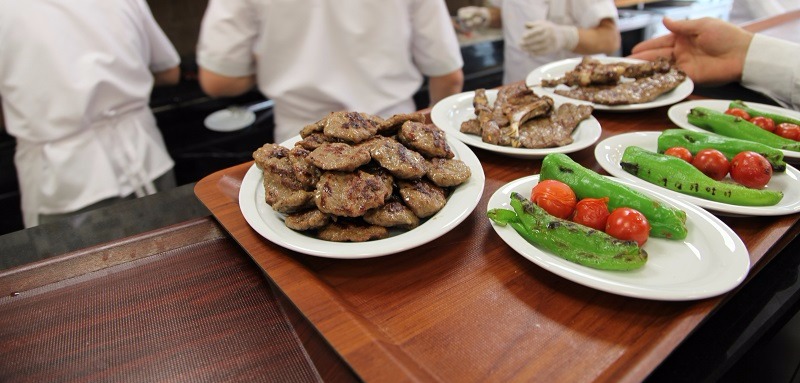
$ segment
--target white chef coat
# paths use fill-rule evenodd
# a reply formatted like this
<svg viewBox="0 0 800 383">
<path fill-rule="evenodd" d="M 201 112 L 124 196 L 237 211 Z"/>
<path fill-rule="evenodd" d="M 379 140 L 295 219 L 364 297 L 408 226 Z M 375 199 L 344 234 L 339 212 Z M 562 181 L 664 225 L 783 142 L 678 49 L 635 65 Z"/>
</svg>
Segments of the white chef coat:
<svg viewBox="0 0 800 383">
<path fill-rule="evenodd" d="M 174 167 L 148 104 L 154 80 L 151 71 L 163 71 L 179 64 L 179 55 L 157 24 L 144 0 L 0 0 L 0 92 L 7 130 L 17 141 L 15 160 L 21 192 L 23 214 L 26 227 L 37 225 L 39 214 L 57 214 L 68 213 L 108 198 L 153 192 L 152 181 Z"/>
<path fill-rule="evenodd" d="M 760 92 L 770 97 L 783 106 L 791 109 L 800 110 L 800 66 L 797 62 L 797 57 L 800 57 L 800 44 L 785 40 L 760 34 L 755 34 L 747 53 L 743 70 L 741 84 L 746 87 Z"/>
<path fill-rule="evenodd" d="M 412 97 L 423 83 L 423 76 L 442 76 L 464 66 L 456 35 L 444 1 L 435 0 L 210 0 L 202 23 L 197 55 L 198 64 L 205 69 L 227 76 L 236 77 L 256 74 L 259 91 L 275 102 L 275 142 L 280 143 L 298 134 L 301 128 L 322 118 L 332 111 L 347 110 L 370 113 L 385 117 L 398 113 L 407 113 L 416 110 Z"/>
<path fill-rule="evenodd" d="M 610 18 L 616 21 L 618 17 L 617 9 L 613 1 L 609 0 L 490 0 L 493 5 L 500 8 L 504 41 L 504 74 L 503 83 L 507 84 L 513 82 L 524 80 L 531 71 L 542 65 L 572 57 L 579 57 L 580 55 L 566 50 L 544 55 L 536 56 L 521 49 L 520 45 L 525 29 L 525 23 L 530 21 L 547 20 L 557 24 L 566 25 L 573 25 L 581 29 L 597 27 L 603 19 Z"/>
</svg>

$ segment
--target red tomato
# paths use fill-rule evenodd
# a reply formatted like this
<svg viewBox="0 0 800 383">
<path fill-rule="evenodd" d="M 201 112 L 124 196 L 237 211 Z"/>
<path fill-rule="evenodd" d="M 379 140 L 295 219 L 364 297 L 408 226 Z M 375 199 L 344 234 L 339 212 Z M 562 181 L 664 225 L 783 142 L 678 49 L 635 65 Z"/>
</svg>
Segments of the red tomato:
<svg viewBox="0 0 800 383">
<path fill-rule="evenodd" d="M 673 156 L 684 160 L 690 163 L 692 162 L 693 157 L 691 153 L 687 148 L 683 147 L 672 147 L 665 150 L 664 154 Z"/>
<path fill-rule="evenodd" d="M 577 202 L 574 215 L 572 220 L 577 223 L 593 228 L 604 232 L 609 214 L 607 204 L 610 198 L 606 197 L 597 199 L 595 198 L 585 198 Z"/>
<path fill-rule="evenodd" d="M 723 179 L 728 173 L 730 168 L 730 164 L 726 157 L 719 151 L 715 149 L 703 149 L 697 152 L 692 162 L 693 165 L 709 177 L 718 181 Z"/>
<path fill-rule="evenodd" d="M 573 190 L 569 186 L 562 182 L 555 180 L 545 180 L 540 182 L 532 189 L 531 200 L 550 214 L 557 217 L 564 219 L 568 218 L 572 213 L 576 204 L 576 196 Z"/>
<path fill-rule="evenodd" d="M 769 183 L 772 175 L 772 168 L 768 160 L 758 153 L 751 151 L 745 151 L 735 155 L 731 161 L 730 175 L 732 179 L 738 183 L 746 187 L 760 189 Z"/>
<path fill-rule="evenodd" d="M 727 114 L 742 118 L 749 121 L 751 118 L 749 114 L 750 113 L 748 113 L 742 109 L 736 108 L 730 108 L 725 111 L 725 114 Z"/>
<path fill-rule="evenodd" d="M 640 212 L 634 209 L 625 207 L 615 208 L 609 216 L 606 227 L 606 233 L 618 239 L 625 240 L 635 240 L 640 247 L 647 241 L 651 227 L 645 216 Z"/>
<path fill-rule="evenodd" d="M 774 133 L 782 137 L 790 139 L 797 141 L 800 141 L 800 126 L 790 123 L 781 123 L 775 129 Z"/>
<path fill-rule="evenodd" d="M 748 120 L 752 123 L 759 126 L 761 128 L 770 132 L 775 132 L 775 124 L 773 120 L 767 117 L 758 116 Z"/>
</svg>

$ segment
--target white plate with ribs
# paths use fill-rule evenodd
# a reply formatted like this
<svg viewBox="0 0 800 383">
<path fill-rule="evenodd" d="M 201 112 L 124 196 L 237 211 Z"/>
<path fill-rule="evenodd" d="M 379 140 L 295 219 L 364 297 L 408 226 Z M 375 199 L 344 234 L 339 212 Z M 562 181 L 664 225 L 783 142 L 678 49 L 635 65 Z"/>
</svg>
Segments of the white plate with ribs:
<svg viewBox="0 0 800 383">
<path fill-rule="evenodd" d="M 466 145 L 452 138 L 448 138 L 448 143 L 456 158 L 462 161 L 470 168 L 471 176 L 466 182 L 454 188 L 443 208 L 436 214 L 426 219 L 417 227 L 411 230 L 394 232 L 387 238 L 363 242 L 335 242 L 319 239 L 287 227 L 283 220 L 283 215 L 274 211 L 265 201 L 265 194 L 262 171 L 254 163 L 248 171 L 241 184 L 239 195 L 239 203 L 243 216 L 251 227 L 266 239 L 287 249 L 305 254 L 327 258 L 348 259 L 357 259 L 383 256 L 393 254 L 416 247 L 436 239 L 458 226 L 476 207 L 482 196 L 485 178 L 480 161 Z M 290 149 L 301 138 L 297 136 L 280 145 Z"/>
<path fill-rule="evenodd" d="M 545 94 L 554 98 L 592 105 L 598 110 L 624 112 L 651 109 L 674 104 L 681 101 L 690 95 L 694 88 L 693 81 L 687 77 L 675 88 L 659 96 L 652 101 L 641 103 L 622 105 L 604 105 L 582 100 L 574 99 L 554 93 L 556 89 L 569 89 L 565 84 L 557 87 L 541 87 L 542 80 L 554 80 L 563 77 L 565 73 L 574 69 L 581 62 L 582 58 L 571 58 L 550 63 L 539 67 L 532 71 L 526 78 L 526 84 L 538 94 Z M 594 57 L 603 64 L 623 62 L 628 63 L 643 63 L 643 60 L 619 57 Z"/>
<path fill-rule="evenodd" d="M 473 105 L 475 91 L 469 91 L 447 97 L 436 104 L 431 111 L 431 120 L 438 127 L 446 132 L 449 137 L 453 137 L 470 146 L 513 157 L 534 159 L 543 157 L 551 153 L 571 153 L 587 148 L 596 142 L 600 137 L 602 130 L 599 122 L 592 115 L 580 122 L 571 134 L 573 142 L 565 146 L 538 149 L 520 148 L 492 144 L 483 141 L 481 136 L 461 132 L 461 125 L 464 121 L 476 118 L 475 109 Z M 497 97 L 498 89 L 485 90 L 489 104 L 492 105 Z M 558 99 L 554 98 L 556 108 L 564 103 L 564 98 Z"/>
</svg>

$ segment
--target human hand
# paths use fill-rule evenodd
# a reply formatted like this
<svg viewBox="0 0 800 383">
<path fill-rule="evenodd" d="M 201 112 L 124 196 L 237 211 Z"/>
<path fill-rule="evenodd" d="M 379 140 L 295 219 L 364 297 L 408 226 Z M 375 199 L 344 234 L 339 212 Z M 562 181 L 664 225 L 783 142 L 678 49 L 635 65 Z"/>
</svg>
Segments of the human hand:
<svg viewBox="0 0 800 383">
<path fill-rule="evenodd" d="M 639 43 L 632 50 L 632 54 L 628 57 L 649 60 L 653 60 L 659 57 L 669 57 L 675 59 L 675 65 L 684 72 L 695 82 L 701 84 L 718 84 L 741 80 L 744 63 L 748 48 L 753 37 L 752 33 L 730 23 L 714 18 L 705 18 L 694 20 L 675 21 L 664 17 L 663 24 L 673 33 Z"/>
<path fill-rule="evenodd" d="M 535 55 L 543 55 L 557 51 L 566 50 L 572 51 L 578 46 L 578 29 L 574 26 L 555 24 L 546 20 L 525 23 L 526 29 L 522 37 L 520 48 Z"/>
<path fill-rule="evenodd" d="M 462 30 L 467 31 L 488 27 L 491 19 L 490 8 L 477 6 L 468 6 L 458 9 L 457 14 L 457 20 Z"/>
</svg>

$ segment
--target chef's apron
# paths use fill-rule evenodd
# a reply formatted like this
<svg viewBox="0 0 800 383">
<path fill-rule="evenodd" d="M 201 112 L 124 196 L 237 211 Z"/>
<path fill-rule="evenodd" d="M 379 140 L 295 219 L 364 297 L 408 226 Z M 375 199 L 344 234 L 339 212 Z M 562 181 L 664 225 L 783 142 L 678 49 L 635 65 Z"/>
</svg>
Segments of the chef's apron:
<svg viewBox="0 0 800 383">
<path fill-rule="evenodd" d="M 174 164 L 167 154 L 163 140 L 150 110 L 146 107 L 127 111 L 112 112 L 100 119 L 87 124 L 84 129 L 50 140 L 39 142 L 17 139 L 15 158 L 18 170 L 27 173 L 19 176 L 22 202 L 23 217 L 26 227 L 37 226 L 39 214 L 58 214 L 70 211 L 41 211 L 42 199 L 47 198 L 52 200 L 49 206 L 62 204 L 68 206 L 71 201 L 57 201 L 65 195 L 76 195 L 93 199 L 80 206 L 69 206 L 69 210 L 76 210 L 107 198 L 124 197 L 132 193 L 139 197 L 155 193 L 155 188 L 148 173 L 148 168 L 160 174 L 169 170 Z M 76 160 L 81 157 L 99 160 L 88 163 Z M 115 180 L 104 179 L 103 174 L 114 174 Z M 154 157 L 161 164 L 153 164 Z M 83 186 L 70 187 L 70 183 Z"/>
<path fill-rule="evenodd" d="M 520 45 L 525 28 L 525 23 L 540 20 L 548 20 L 557 24 L 569 24 L 566 9 L 566 0 L 543 0 L 537 1 L 515 0 L 503 0 L 501 6 L 504 43 L 504 75 L 503 84 L 524 80 L 530 72 L 542 65 L 579 55 L 569 51 L 560 51 L 545 55 L 534 55 L 521 49 Z"/>
</svg>

